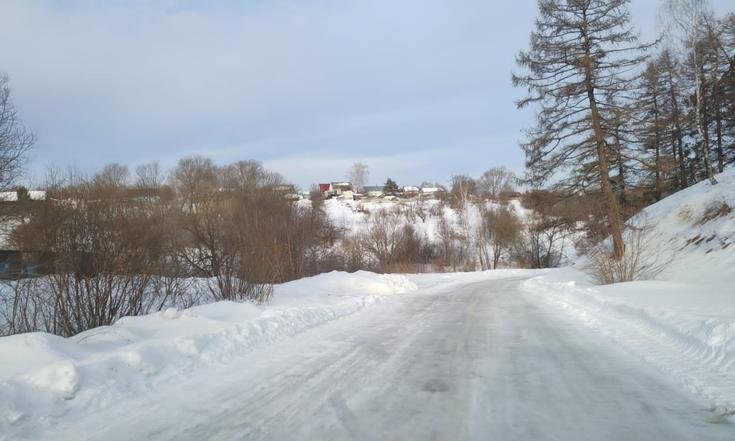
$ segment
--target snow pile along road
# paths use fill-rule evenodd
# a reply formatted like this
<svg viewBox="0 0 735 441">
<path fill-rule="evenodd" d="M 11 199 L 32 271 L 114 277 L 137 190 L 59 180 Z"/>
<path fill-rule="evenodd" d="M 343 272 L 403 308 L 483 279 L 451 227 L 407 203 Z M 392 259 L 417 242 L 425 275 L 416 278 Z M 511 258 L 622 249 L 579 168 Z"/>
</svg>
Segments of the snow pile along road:
<svg viewBox="0 0 735 441">
<path fill-rule="evenodd" d="M 595 286 L 585 274 L 576 269 L 551 270 L 544 275 L 524 282 L 525 291 L 562 309 L 581 320 L 592 329 L 610 337 L 673 377 L 690 390 L 708 399 L 722 415 L 735 413 L 735 243 L 735 169 L 717 176 L 718 186 L 702 182 L 675 194 L 647 208 L 632 220 L 633 225 L 646 225 L 644 262 L 653 266 L 664 265 L 654 280 Z M 580 261 L 576 267 L 583 268 L 586 262 Z"/>
<path fill-rule="evenodd" d="M 626 283 L 604 286 L 594 286 L 579 272 L 569 269 L 551 272 L 523 283 L 523 289 L 528 293 L 562 310 L 578 319 L 591 330 L 611 338 L 676 380 L 690 391 L 705 398 L 723 415 L 735 412 L 735 308 L 732 291 L 717 290 L 679 283 L 651 281 Z"/>
<path fill-rule="evenodd" d="M 30 419 L 39 424 L 53 424 L 65 413 L 90 408 L 101 409 L 122 398 L 183 377 L 204 366 L 225 363 L 252 350 L 319 325 L 354 313 L 391 295 L 414 291 L 418 286 L 405 276 L 359 272 L 354 274 L 331 273 L 275 286 L 273 303 L 263 306 L 248 303 L 220 302 L 179 311 L 172 308 L 147 316 L 123 318 L 113 325 L 96 328 L 67 339 L 43 333 L 32 333 L 0 338 L 0 440 L 12 433 Z"/>
</svg>

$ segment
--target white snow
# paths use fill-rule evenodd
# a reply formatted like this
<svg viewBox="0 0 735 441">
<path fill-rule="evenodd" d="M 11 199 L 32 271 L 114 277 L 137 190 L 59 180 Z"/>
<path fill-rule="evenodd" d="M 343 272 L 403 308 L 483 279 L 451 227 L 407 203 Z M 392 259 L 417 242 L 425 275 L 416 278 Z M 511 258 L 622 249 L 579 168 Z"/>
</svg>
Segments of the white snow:
<svg viewBox="0 0 735 441">
<path fill-rule="evenodd" d="M 325 212 L 334 225 L 345 231 L 348 237 L 365 233 L 370 224 L 370 215 L 384 211 L 389 212 L 395 211 L 399 213 L 401 222 L 411 225 L 418 236 L 430 243 L 438 244 L 441 242 L 440 227 L 442 220 L 454 231 L 467 236 L 470 243 L 475 243 L 482 221 L 480 210 L 476 204 L 467 204 L 463 212 L 437 200 L 405 199 L 398 200 L 372 199 L 357 201 L 334 198 L 324 201 L 324 208 Z M 564 262 L 570 262 L 577 256 L 572 238 L 559 242 Z M 530 216 L 533 211 L 523 207 L 520 200 L 514 199 L 508 202 L 507 207 L 522 220 Z M 502 204 L 486 200 L 485 205 L 489 208 L 501 208 Z M 469 246 L 467 252 L 475 252 L 475 246 Z M 304 204 L 310 204 L 310 201 L 300 201 Z M 505 266 L 511 262 L 503 262 Z"/>
<path fill-rule="evenodd" d="M 113 325 L 92 329 L 67 339 L 44 333 L 29 333 L 0 338 L 0 439 L 4 439 L 10 428 L 26 420 L 57 418 L 66 412 L 91 406 L 103 408 L 124 397 L 142 393 L 152 384 L 168 383 L 208 366 L 224 364 L 256 348 L 302 332 L 307 329 L 350 315 L 391 295 L 416 291 L 417 284 L 404 275 L 381 275 L 364 272 L 349 274 L 335 272 L 275 286 L 273 303 L 262 306 L 249 303 L 221 302 L 179 310 L 171 308 L 145 316 L 123 318 Z"/>
<path fill-rule="evenodd" d="M 27 402 L 24 395 L 13 396 L 14 402 L 24 403 L 29 410 L 8 409 L 0 436 L 8 439 L 101 440 L 218 440 L 463 439 L 646 440 L 732 440 L 733 428 L 725 415 L 707 409 L 707 404 L 677 388 L 676 384 L 634 355 L 579 326 L 575 319 L 539 302 L 536 295 L 519 292 L 521 280 L 538 272 L 518 271 L 495 271 L 486 273 L 440 274 L 400 277 L 388 283 L 410 290 L 402 295 L 385 295 L 385 300 L 347 319 L 335 321 L 272 344 L 263 345 L 231 360 L 198 369 L 199 365 L 177 376 L 164 366 L 158 374 L 134 374 L 147 379 L 144 383 L 129 382 L 127 391 L 116 390 L 111 383 L 91 390 L 84 367 L 72 362 L 37 375 L 40 386 L 59 385 L 57 391 L 46 391 L 46 401 Z M 299 291 L 297 282 L 291 286 L 299 296 L 308 297 L 307 285 L 324 286 L 334 282 L 333 291 L 339 293 L 339 285 L 353 286 L 346 274 L 332 274 L 324 284 L 311 280 Z M 143 351 L 117 349 L 119 361 L 145 367 L 151 361 Z M 164 328 L 155 321 L 181 322 L 187 314 L 170 310 L 162 315 L 140 318 L 154 329 Z M 356 281 L 372 284 L 381 278 L 359 273 Z M 232 335 L 222 332 L 215 340 L 228 341 Z M 575 274 L 557 271 L 546 274 L 571 277 Z"/>
<path fill-rule="evenodd" d="M 660 245 L 661 262 L 666 263 L 666 269 L 656 278 L 662 280 L 709 284 L 716 283 L 732 283 L 735 279 L 735 170 L 729 170 L 716 176 L 719 183 L 713 186 L 708 181 L 704 181 L 670 196 L 646 209 L 633 220 L 634 224 L 650 224 L 651 230 L 648 236 L 647 242 Z M 718 216 L 716 212 L 724 203 L 733 211 Z"/>
<path fill-rule="evenodd" d="M 525 341 L 524 325 L 538 334 L 560 332 L 573 343 L 572 332 L 599 334 L 653 368 L 708 401 L 723 418 L 735 410 L 735 245 L 735 212 L 712 210 L 725 204 L 735 208 L 735 172 L 719 174 L 717 187 L 702 182 L 644 210 L 633 222 L 650 225 L 649 238 L 657 255 L 646 258 L 664 260 L 669 266 L 653 280 L 597 287 L 578 267 L 553 270 L 531 271 L 512 270 L 454 274 L 393 275 L 329 273 L 276 286 L 272 304 L 221 302 L 180 310 L 172 307 L 147 316 L 123 318 L 111 326 L 96 328 L 68 339 L 37 332 L 0 338 L 0 439 L 38 439 L 39 434 L 75 421 L 75 417 L 136 401 L 150 390 L 169 390 L 186 379 L 227 366 L 248 366 L 249 354 L 316 327 L 346 317 L 377 303 L 384 305 L 370 310 L 391 313 L 391 302 L 415 293 L 392 318 L 412 324 L 416 335 L 441 320 L 440 330 L 455 329 L 456 320 L 469 320 L 462 328 L 479 349 L 497 332 L 510 339 L 497 341 L 504 375 L 514 376 L 514 369 L 525 369 L 522 378 L 553 378 L 557 363 L 575 359 L 574 347 L 558 347 L 570 357 L 556 358 L 552 349 L 539 350 L 553 343 L 553 334 L 543 344 Z M 393 203 L 371 202 L 327 201 L 328 215 L 354 231 L 362 227 L 366 213 Z M 454 341 L 459 337 L 435 332 L 414 346 L 410 339 L 397 347 L 418 358 L 422 348 L 436 340 L 445 345 L 445 368 L 455 366 L 449 358 L 476 355 Z M 514 277 L 533 277 L 521 283 L 522 293 L 504 291 L 502 284 L 495 288 L 499 305 L 486 297 L 487 281 Z M 418 230 L 430 237 L 435 234 L 437 219 L 429 216 Z M 397 323 L 383 323 L 377 315 L 366 321 L 381 338 L 380 330 Z M 559 330 L 553 317 L 569 316 L 576 325 Z M 514 317 L 544 317 L 549 323 L 515 323 Z M 536 364 L 518 367 L 509 362 L 519 353 Z M 546 383 L 518 383 L 537 394 Z M 597 355 L 606 360 L 617 357 L 609 348 L 601 348 Z M 355 318 L 355 325 L 343 328 L 344 335 L 355 335 L 361 322 Z M 386 350 L 372 339 L 368 349 L 386 356 Z M 433 378 L 427 393 L 440 392 L 441 382 Z M 553 390 L 562 394 L 575 379 L 564 378 L 563 387 Z M 368 370 L 374 361 L 362 359 L 354 362 Z M 472 311 L 484 304 L 483 321 Z M 469 373 L 472 363 L 467 360 L 457 360 Z M 419 306 L 417 318 L 410 315 L 413 302 Z M 589 390 L 580 390 L 579 397 L 593 397 Z M 289 373 L 277 376 L 286 385 Z M 449 218 L 454 214 L 446 207 L 443 214 Z M 260 361 L 260 376 L 268 363 Z M 491 387 L 514 383 L 500 381 Z M 592 339 L 582 347 L 598 344 Z M 180 396 L 196 396 L 195 391 Z M 422 378 L 433 371 L 428 367 Z M 575 371 L 582 376 L 586 368 Z"/>
<path fill-rule="evenodd" d="M 652 280 L 597 286 L 580 270 L 586 263 L 583 259 L 572 269 L 553 270 L 524 283 L 525 290 L 543 302 L 547 302 L 576 317 L 592 330 L 605 334 L 680 382 L 684 387 L 706 398 L 723 413 L 735 411 L 735 243 L 735 211 L 714 211 L 724 203 L 735 209 L 735 169 L 716 176 L 719 183 L 713 186 L 707 182 L 702 182 L 675 194 L 647 208 L 630 222 L 637 225 L 647 225 L 645 262 L 654 265 L 664 265 L 664 269 Z"/>
</svg>

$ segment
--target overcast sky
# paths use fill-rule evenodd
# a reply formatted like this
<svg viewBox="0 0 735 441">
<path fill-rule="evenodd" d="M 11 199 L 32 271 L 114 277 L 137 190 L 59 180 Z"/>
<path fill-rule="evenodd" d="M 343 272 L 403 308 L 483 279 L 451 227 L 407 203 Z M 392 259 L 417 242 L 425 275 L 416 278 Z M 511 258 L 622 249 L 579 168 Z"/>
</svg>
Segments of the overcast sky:
<svg viewBox="0 0 735 441">
<path fill-rule="evenodd" d="M 429 180 L 446 181 L 454 173 L 477 175 L 491 166 L 504 165 L 521 171 L 524 158 L 518 146 L 522 128 L 531 124 L 531 114 L 517 111 L 513 103 L 522 93 L 510 85 L 515 53 L 526 46 L 536 12 L 536 1 L 438 0 L 278 0 L 208 1 L 178 0 L 0 0 L 0 70 L 10 75 L 14 98 L 24 121 L 39 136 L 28 170 L 37 183 L 48 166 L 73 166 L 89 173 L 112 161 L 132 166 L 154 160 L 169 168 L 181 157 L 196 154 L 211 156 L 219 163 L 254 158 L 306 189 L 312 183 L 343 178 L 350 164 L 359 159 L 370 166 L 372 183 L 382 183 L 389 175 L 404 185 Z M 633 0 L 634 18 L 644 37 L 653 37 L 658 27 L 658 0 Z M 713 0 L 716 11 L 732 10 L 731 0 Z"/>
</svg>

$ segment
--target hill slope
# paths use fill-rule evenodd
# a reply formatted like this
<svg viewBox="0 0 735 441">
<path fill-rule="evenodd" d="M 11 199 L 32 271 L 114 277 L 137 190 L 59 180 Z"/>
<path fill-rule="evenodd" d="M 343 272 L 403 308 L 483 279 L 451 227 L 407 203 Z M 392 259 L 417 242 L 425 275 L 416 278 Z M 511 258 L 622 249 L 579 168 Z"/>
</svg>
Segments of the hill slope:
<svg viewBox="0 0 735 441">
<path fill-rule="evenodd" d="M 638 224 L 648 224 L 651 229 L 648 235 L 648 241 L 656 246 L 650 251 L 659 253 L 670 260 L 663 271 L 655 278 L 662 280 L 698 283 L 729 283 L 733 281 L 735 269 L 735 169 L 716 175 L 719 183 L 713 186 L 707 180 L 670 196 L 647 208 L 631 221 Z"/>
<path fill-rule="evenodd" d="M 645 226 L 645 250 L 642 258 L 650 264 L 663 265 L 663 269 L 650 280 L 597 286 L 581 270 L 586 262 L 580 260 L 575 267 L 553 271 L 525 283 L 526 292 L 576 317 L 591 330 L 607 335 L 678 381 L 689 390 L 708 399 L 723 417 L 735 413 L 735 292 L 735 170 L 717 175 L 718 185 L 702 182 L 675 194 L 647 208 L 630 221 L 632 225 Z"/>
</svg>

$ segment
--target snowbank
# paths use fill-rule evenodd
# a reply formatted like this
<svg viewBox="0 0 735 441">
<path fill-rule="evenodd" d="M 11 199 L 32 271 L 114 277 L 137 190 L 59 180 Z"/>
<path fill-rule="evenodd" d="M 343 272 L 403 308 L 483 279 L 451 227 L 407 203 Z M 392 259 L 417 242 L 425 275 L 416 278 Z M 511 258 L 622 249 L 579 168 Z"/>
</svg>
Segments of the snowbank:
<svg viewBox="0 0 735 441">
<path fill-rule="evenodd" d="M 334 272 L 276 286 L 273 303 L 263 306 L 247 303 L 220 302 L 179 311 L 173 308 L 145 316 L 123 318 L 113 325 L 93 329 L 67 339 L 43 333 L 31 333 L 0 338 L 0 439 L 7 439 L 13 428 L 26 419 L 55 421 L 57 417 L 73 410 L 104 407 L 124 396 L 138 393 L 159 383 L 174 381 L 203 366 L 225 363 L 252 350 L 319 325 L 354 313 L 390 295 L 416 291 L 417 285 L 404 275 L 381 275 L 364 272 L 350 274 Z"/>
<path fill-rule="evenodd" d="M 713 186 L 707 182 L 702 182 L 675 194 L 645 209 L 630 222 L 636 225 L 646 225 L 646 250 L 643 261 L 653 266 L 663 265 L 664 269 L 655 276 L 655 280 L 595 286 L 586 275 L 575 269 L 551 270 L 544 275 L 524 282 L 524 289 L 529 293 L 562 309 L 591 328 L 612 338 L 674 378 L 690 390 L 708 399 L 723 413 L 735 412 L 735 243 L 735 169 L 716 176 L 719 183 Z M 580 261 L 575 267 L 583 268 L 586 262 Z"/>
<path fill-rule="evenodd" d="M 593 286 L 585 275 L 572 269 L 555 270 L 524 282 L 522 286 L 526 292 L 574 317 L 591 329 L 611 338 L 673 378 L 690 391 L 707 399 L 722 413 L 726 414 L 735 410 L 735 312 L 735 300 L 731 286 L 708 286 L 656 281 L 633 282 L 604 286 Z"/>
</svg>

